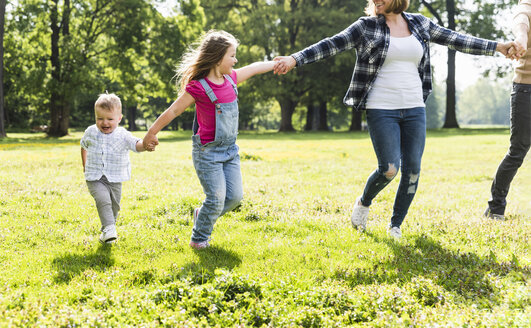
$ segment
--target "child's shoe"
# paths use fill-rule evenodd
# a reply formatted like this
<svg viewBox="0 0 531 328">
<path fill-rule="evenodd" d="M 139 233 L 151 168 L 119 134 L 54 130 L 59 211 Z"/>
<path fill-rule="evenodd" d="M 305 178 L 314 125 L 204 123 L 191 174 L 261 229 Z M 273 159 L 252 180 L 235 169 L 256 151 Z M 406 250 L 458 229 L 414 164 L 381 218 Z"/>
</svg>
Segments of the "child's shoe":
<svg viewBox="0 0 531 328">
<path fill-rule="evenodd" d="M 114 224 L 112 225 L 105 226 L 99 238 L 100 242 L 103 243 L 113 243 L 117 238 L 116 226 Z"/>
<path fill-rule="evenodd" d="M 203 249 L 209 247 L 209 243 L 207 239 L 206 241 L 198 242 L 191 241 L 189 245 L 193 248 L 197 250 Z"/>
</svg>

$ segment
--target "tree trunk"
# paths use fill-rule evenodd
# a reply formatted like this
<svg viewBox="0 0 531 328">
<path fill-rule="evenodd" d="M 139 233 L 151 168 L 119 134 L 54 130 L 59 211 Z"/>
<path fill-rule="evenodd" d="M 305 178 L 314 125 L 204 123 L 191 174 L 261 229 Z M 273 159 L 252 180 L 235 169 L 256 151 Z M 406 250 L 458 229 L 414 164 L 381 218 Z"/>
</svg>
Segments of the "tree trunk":
<svg viewBox="0 0 531 328">
<path fill-rule="evenodd" d="M 63 37 L 67 36 L 69 32 L 70 1 L 65 0 L 62 21 L 60 25 L 58 21 L 58 0 L 53 0 L 50 16 L 51 18 L 51 54 L 50 58 L 52 70 L 51 73 L 52 80 L 51 85 L 52 91 L 50 101 L 50 114 L 51 118 L 50 127 L 48 133 L 49 136 L 60 137 L 68 134 L 70 110 L 70 105 L 65 93 L 68 85 L 63 77 L 64 72 L 61 71 L 61 64 L 59 43 L 61 35 L 61 25 L 62 29 Z"/>
<path fill-rule="evenodd" d="M 319 118 L 317 129 L 320 131 L 327 131 L 329 130 L 327 118 L 327 103 L 326 101 L 322 101 L 319 105 L 319 111 L 318 120 Z"/>
<path fill-rule="evenodd" d="M 455 70 L 455 61 L 456 51 L 448 49 L 448 69 L 446 99 L 446 113 L 445 122 L 442 128 L 459 128 L 456 116 L 456 101 Z"/>
<path fill-rule="evenodd" d="M 137 107 L 135 106 L 131 106 L 126 109 L 127 115 L 128 127 L 129 131 L 137 131 L 136 121 Z"/>
<path fill-rule="evenodd" d="M 4 105 L 3 74 L 3 70 L 4 66 L 3 59 L 3 42 L 4 34 L 5 14 L 6 0 L 0 0 L 0 138 L 6 137 L 5 127 L 4 120 L 5 115 L 4 112 Z"/>
<path fill-rule="evenodd" d="M 448 64 L 447 87 L 446 109 L 446 113 L 445 122 L 442 128 L 459 128 L 456 116 L 456 100 L 455 93 L 456 95 L 455 78 L 455 60 L 456 54 L 455 50 L 448 49 Z M 446 4 L 448 16 L 448 28 L 454 31 L 456 27 L 455 16 L 455 0 L 446 0 Z"/>
<path fill-rule="evenodd" d="M 306 123 L 304 129 L 306 131 L 311 131 L 313 128 L 314 124 L 315 106 L 312 104 L 308 104 L 307 107 Z"/>
<path fill-rule="evenodd" d="M 296 102 L 288 98 L 284 98 L 280 100 L 279 99 L 279 103 L 281 108 L 281 120 L 279 130 L 279 132 L 291 132 L 295 131 L 295 130 L 292 124 L 292 116 L 294 112 L 296 106 Z"/>
<path fill-rule="evenodd" d="M 349 130 L 350 131 L 361 131 L 362 129 L 362 112 L 357 110 L 353 108 L 352 109 L 351 124 Z"/>
</svg>

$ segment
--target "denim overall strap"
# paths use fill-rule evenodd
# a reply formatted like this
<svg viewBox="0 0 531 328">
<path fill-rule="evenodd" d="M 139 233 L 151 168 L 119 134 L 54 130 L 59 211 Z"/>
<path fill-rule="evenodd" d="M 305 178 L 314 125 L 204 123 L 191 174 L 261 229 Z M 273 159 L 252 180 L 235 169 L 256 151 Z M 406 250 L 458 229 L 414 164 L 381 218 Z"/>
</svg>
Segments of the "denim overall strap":
<svg viewBox="0 0 531 328">
<path fill-rule="evenodd" d="M 205 79 L 200 79 L 199 81 L 203 87 L 208 97 L 215 106 L 217 112 L 216 117 L 216 134 L 215 141 L 223 141 L 231 143 L 235 141 L 237 133 L 238 110 L 237 99 L 230 103 L 219 103 L 218 99 L 211 87 L 208 84 Z M 237 87 L 232 78 L 228 75 L 224 75 L 231 85 L 237 97 L 238 96 Z M 197 117 L 197 109 L 194 116 L 193 132 L 195 136 L 198 130 Z M 235 119 L 236 124 L 231 120 Z"/>
<path fill-rule="evenodd" d="M 217 98 L 215 94 L 211 88 L 208 84 L 205 79 L 200 79 L 199 81 L 203 87 L 207 95 L 211 101 L 212 102 L 216 104 L 217 102 Z M 197 108 L 194 114 L 193 129 L 193 135 L 197 134 L 199 126 L 197 121 Z"/>
<path fill-rule="evenodd" d="M 205 79 L 200 79 L 199 81 L 203 87 L 207 95 L 211 101 L 213 103 L 217 103 L 217 97 L 210 86 L 208 84 Z"/>
<path fill-rule="evenodd" d="M 237 86 L 236 85 L 232 78 L 228 75 L 225 74 L 224 77 L 229 81 L 235 92 L 236 96 L 238 96 Z"/>
</svg>

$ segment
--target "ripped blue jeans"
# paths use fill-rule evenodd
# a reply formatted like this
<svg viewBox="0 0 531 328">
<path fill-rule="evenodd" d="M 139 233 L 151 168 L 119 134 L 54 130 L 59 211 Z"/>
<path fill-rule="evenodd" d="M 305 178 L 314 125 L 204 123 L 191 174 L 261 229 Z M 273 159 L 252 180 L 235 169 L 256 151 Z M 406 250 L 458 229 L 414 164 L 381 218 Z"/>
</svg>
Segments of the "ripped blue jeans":
<svg viewBox="0 0 531 328">
<path fill-rule="evenodd" d="M 367 122 L 371 139 L 378 161 L 378 169 L 369 176 L 360 202 L 365 206 L 370 206 L 377 194 L 387 186 L 401 169 L 401 178 L 395 199 L 391 221 L 391 226 L 400 227 L 406 215 L 414 197 L 417 189 L 421 166 L 421 160 L 424 149 L 426 136 L 426 116 L 424 107 L 411 108 L 395 110 L 367 109 Z"/>
</svg>

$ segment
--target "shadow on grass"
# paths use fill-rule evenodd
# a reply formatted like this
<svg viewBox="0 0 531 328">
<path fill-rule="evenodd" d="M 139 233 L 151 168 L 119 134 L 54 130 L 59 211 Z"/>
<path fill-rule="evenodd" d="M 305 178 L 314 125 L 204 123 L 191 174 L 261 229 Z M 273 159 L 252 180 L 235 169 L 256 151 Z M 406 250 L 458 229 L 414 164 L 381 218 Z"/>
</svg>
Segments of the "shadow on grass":
<svg viewBox="0 0 531 328">
<path fill-rule="evenodd" d="M 367 233 L 375 242 L 387 244 L 394 255 L 387 260 L 375 263 L 372 268 L 362 269 L 340 269 L 335 272 L 333 279 L 347 281 L 351 286 L 362 284 L 396 283 L 405 284 L 412 281 L 416 276 L 430 279 L 435 283 L 448 291 L 462 296 L 468 299 L 481 298 L 495 299 L 499 293 L 499 289 L 496 285 L 495 277 L 503 277 L 509 275 L 513 275 L 515 279 L 525 282 L 531 275 L 531 268 L 519 266 L 516 259 L 510 262 L 498 263 L 493 254 L 485 257 L 481 257 L 473 253 L 467 252 L 452 251 L 444 248 L 434 240 L 424 235 L 416 237 L 413 244 L 403 244 L 387 238 L 382 238 L 368 232 Z"/>
<path fill-rule="evenodd" d="M 182 272 L 186 274 L 206 274 L 213 275 L 216 269 L 224 269 L 231 270 L 241 264 L 241 257 L 235 252 L 216 246 L 212 246 L 205 249 L 199 250 L 194 250 L 194 253 L 199 257 L 199 262 L 192 262 L 187 264 L 182 268 Z"/>
<path fill-rule="evenodd" d="M 100 245 L 94 254 L 65 254 L 54 259 L 52 263 L 58 273 L 54 278 L 55 283 L 68 283 L 76 276 L 82 273 L 89 268 L 100 272 L 113 265 L 114 261 L 111 254 L 112 246 L 110 245 Z"/>
</svg>

